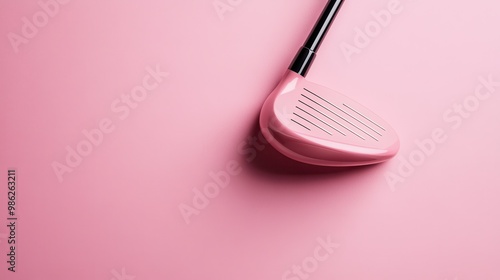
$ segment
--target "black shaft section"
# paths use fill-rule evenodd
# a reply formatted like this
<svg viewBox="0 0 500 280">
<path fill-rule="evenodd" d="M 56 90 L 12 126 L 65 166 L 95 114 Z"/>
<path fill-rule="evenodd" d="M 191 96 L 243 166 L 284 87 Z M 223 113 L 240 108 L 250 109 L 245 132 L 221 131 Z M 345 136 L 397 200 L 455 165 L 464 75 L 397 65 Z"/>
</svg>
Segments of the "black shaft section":
<svg viewBox="0 0 500 280">
<path fill-rule="evenodd" d="M 329 0 L 321 15 L 315 25 L 304 45 L 298 52 L 295 58 L 291 64 L 289 69 L 305 77 L 315 57 L 315 55 L 321 44 L 332 23 L 340 8 L 344 0 Z"/>
</svg>

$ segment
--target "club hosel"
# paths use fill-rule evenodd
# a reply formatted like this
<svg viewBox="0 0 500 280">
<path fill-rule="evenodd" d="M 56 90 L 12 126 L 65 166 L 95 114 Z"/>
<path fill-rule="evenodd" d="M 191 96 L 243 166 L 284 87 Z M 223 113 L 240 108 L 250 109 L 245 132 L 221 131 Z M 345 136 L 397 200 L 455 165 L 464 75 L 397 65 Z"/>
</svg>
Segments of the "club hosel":
<svg viewBox="0 0 500 280">
<path fill-rule="evenodd" d="M 299 51 L 290 66 L 289 69 L 305 77 L 315 57 L 315 52 L 317 52 L 322 42 L 342 4 L 344 0 L 329 0 L 318 19 L 303 46 Z"/>
<path fill-rule="evenodd" d="M 316 54 L 315 52 L 306 47 L 302 47 L 297 53 L 296 56 L 290 66 L 289 69 L 302 76 L 305 77 L 311 65 L 315 58 Z"/>
</svg>

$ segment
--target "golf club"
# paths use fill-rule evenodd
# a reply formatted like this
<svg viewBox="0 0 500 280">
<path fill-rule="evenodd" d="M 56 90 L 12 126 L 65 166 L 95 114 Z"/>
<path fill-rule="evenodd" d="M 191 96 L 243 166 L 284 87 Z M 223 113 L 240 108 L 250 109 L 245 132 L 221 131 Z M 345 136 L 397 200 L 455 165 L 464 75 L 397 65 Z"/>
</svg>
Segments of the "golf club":
<svg viewBox="0 0 500 280">
<path fill-rule="evenodd" d="M 396 154 L 399 148 L 399 140 L 396 133 L 389 124 L 364 106 L 337 92 L 317 84 L 307 81 L 305 77 L 328 30 L 344 0 L 329 0 L 321 15 L 305 43 L 298 53 L 278 85 L 266 100 L 260 114 L 260 127 L 265 138 L 274 148 L 289 158 L 308 164 L 327 166 L 354 166 L 374 164 L 388 160 Z"/>
</svg>

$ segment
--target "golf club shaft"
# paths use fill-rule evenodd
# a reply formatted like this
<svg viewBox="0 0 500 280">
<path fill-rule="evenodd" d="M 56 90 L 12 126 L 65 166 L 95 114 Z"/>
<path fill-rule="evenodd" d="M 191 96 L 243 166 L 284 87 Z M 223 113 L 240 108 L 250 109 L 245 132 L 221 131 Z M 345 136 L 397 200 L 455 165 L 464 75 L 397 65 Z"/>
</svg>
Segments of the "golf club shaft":
<svg viewBox="0 0 500 280">
<path fill-rule="evenodd" d="M 289 69 L 305 77 L 314 59 L 316 52 L 319 48 L 328 30 L 336 15 L 339 10 L 343 0 L 329 0 L 321 15 L 315 25 L 304 45 L 298 52 L 295 58 L 291 64 Z"/>
</svg>

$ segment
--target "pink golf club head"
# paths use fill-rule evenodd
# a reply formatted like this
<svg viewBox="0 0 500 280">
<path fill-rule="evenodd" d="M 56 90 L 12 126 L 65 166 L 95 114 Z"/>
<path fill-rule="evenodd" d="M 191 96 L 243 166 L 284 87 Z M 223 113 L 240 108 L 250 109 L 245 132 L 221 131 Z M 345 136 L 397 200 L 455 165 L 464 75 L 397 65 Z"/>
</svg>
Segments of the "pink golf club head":
<svg viewBox="0 0 500 280">
<path fill-rule="evenodd" d="M 314 58 L 316 51 L 341 5 L 342 0 L 330 0 L 327 5 L 310 36 L 279 84 L 267 99 L 261 111 L 260 118 L 260 126 L 263 134 L 270 144 L 281 153 L 292 159 L 309 164 L 328 166 L 355 166 L 372 164 L 382 162 L 394 156 L 399 148 L 398 136 L 388 123 L 362 105 L 339 93 L 306 80 L 305 76 Z"/>
</svg>

